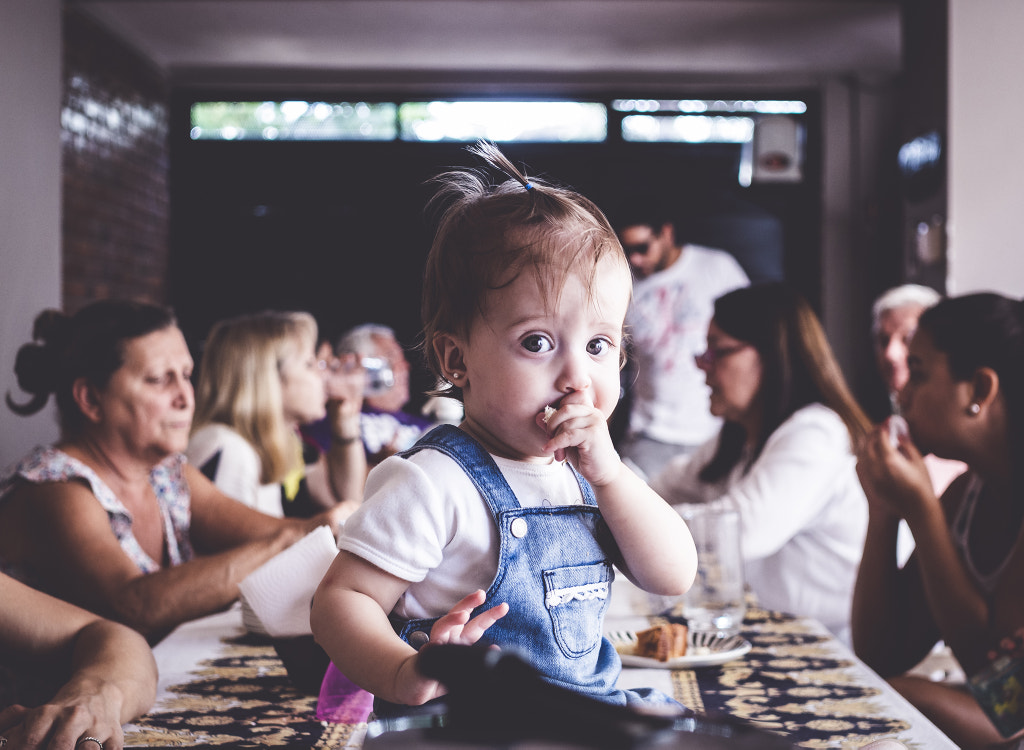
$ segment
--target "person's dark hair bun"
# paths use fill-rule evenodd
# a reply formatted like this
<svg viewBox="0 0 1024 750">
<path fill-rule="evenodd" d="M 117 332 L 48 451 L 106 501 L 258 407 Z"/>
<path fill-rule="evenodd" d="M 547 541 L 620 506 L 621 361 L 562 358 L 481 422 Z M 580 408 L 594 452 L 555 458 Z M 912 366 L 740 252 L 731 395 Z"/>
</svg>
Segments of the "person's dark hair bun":
<svg viewBox="0 0 1024 750">
<path fill-rule="evenodd" d="M 33 341 L 20 347 L 17 353 L 14 368 L 19 388 L 33 397 L 26 403 L 18 404 L 7 393 L 5 400 L 10 409 L 19 415 L 28 415 L 40 411 L 46 403 L 51 393 L 55 393 L 59 382 L 60 352 L 65 346 L 69 336 L 70 320 L 63 312 L 52 310 L 45 310 L 37 316 L 33 326 Z"/>
<path fill-rule="evenodd" d="M 64 348 L 70 336 L 71 326 L 71 318 L 62 311 L 54 309 L 46 309 L 38 314 L 33 325 L 33 339 L 47 345 L 56 350 L 60 350 Z"/>
</svg>

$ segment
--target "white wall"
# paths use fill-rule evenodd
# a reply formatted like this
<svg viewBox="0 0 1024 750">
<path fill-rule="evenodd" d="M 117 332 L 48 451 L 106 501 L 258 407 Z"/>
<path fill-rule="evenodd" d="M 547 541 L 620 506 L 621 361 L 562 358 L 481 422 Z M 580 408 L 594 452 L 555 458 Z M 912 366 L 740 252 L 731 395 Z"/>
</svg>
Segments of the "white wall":
<svg viewBox="0 0 1024 750">
<path fill-rule="evenodd" d="M 60 306 L 61 260 L 61 165 L 60 116 L 62 88 L 60 0 L 4 0 L 0 6 L 0 192 L 0 386 L 0 399 L 9 392 L 19 401 L 24 400 L 12 370 L 17 347 L 30 339 L 33 318 L 42 308 Z M 51 407 L 30 418 L 16 416 L 0 401 L 0 468 L 8 465 L 36 443 L 52 442 L 58 433 Z"/>
<path fill-rule="evenodd" d="M 1024 244 L 1020 222 L 1024 215 L 1024 102 L 1020 94 L 1020 82 L 1024 77 L 1024 56 L 1020 52 L 1020 30 L 1024 28 L 1024 3 L 1019 0 L 950 0 L 949 101 L 949 293 L 954 294 L 990 290 L 1016 297 L 1024 296 Z"/>
</svg>

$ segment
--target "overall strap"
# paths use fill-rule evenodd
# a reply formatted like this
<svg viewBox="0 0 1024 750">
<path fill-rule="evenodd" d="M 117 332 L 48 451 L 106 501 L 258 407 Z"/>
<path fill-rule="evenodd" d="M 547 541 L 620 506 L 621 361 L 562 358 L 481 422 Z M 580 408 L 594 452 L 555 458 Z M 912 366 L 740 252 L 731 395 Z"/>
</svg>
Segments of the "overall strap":
<svg viewBox="0 0 1024 750">
<path fill-rule="evenodd" d="M 520 509 L 520 504 L 489 453 L 473 438 L 461 429 L 452 425 L 444 424 L 436 427 L 419 439 L 415 445 L 400 454 L 404 457 L 412 454 L 423 448 L 432 448 L 445 454 L 457 462 L 472 481 L 487 503 L 497 524 L 500 512 Z"/>
<path fill-rule="evenodd" d="M 425 447 L 433 448 L 446 454 L 458 463 L 472 480 L 482 495 L 486 498 L 493 514 L 505 510 L 521 507 L 490 454 L 473 438 L 461 429 L 452 425 L 444 424 L 436 427 L 418 440 L 416 444 L 398 455 L 408 456 Z M 568 464 L 580 487 L 584 505 L 596 506 L 597 502 L 590 483 L 570 464 Z M 507 498 L 499 499 L 497 508 L 491 500 L 491 494 L 484 490 L 488 488 L 496 490 L 494 497 L 498 498 L 498 493 L 507 494 Z M 493 471 L 481 471 L 489 468 Z"/>
</svg>

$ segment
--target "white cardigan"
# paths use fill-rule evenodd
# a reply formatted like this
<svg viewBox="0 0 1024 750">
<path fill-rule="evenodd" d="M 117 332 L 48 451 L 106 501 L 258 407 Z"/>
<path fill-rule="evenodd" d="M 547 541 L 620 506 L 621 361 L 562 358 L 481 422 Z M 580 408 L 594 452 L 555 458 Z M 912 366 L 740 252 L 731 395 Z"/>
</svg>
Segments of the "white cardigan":
<svg viewBox="0 0 1024 750">
<path fill-rule="evenodd" d="M 835 412 L 819 403 L 799 409 L 770 435 L 760 456 L 745 474 L 742 461 L 723 481 L 711 485 L 700 481 L 697 475 L 717 448 L 718 436 L 705 444 L 692 455 L 674 459 L 650 485 L 670 503 L 700 502 L 724 495 L 731 497 L 739 508 L 746 579 L 763 607 L 816 618 L 849 645 L 851 600 L 868 520 L 868 505 L 857 477 L 847 428 Z"/>
</svg>

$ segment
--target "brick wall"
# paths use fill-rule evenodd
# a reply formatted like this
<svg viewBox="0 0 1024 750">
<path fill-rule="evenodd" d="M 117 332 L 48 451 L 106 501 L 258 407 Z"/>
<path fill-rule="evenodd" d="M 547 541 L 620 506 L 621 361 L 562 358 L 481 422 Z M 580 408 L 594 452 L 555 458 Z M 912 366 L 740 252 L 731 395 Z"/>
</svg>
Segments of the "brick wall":
<svg viewBox="0 0 1024 750">
<path fill-rule="evenodd" d="M 64 12 L 64 91 L 61 128 L 63 169 L 63 302 L 65 311 L 73 312 L 94 299 L 120 297 L 166 303 L 169 244 L 168 135 L 168 86 L 153 64 L 69 6 Z"/>
</svg>

